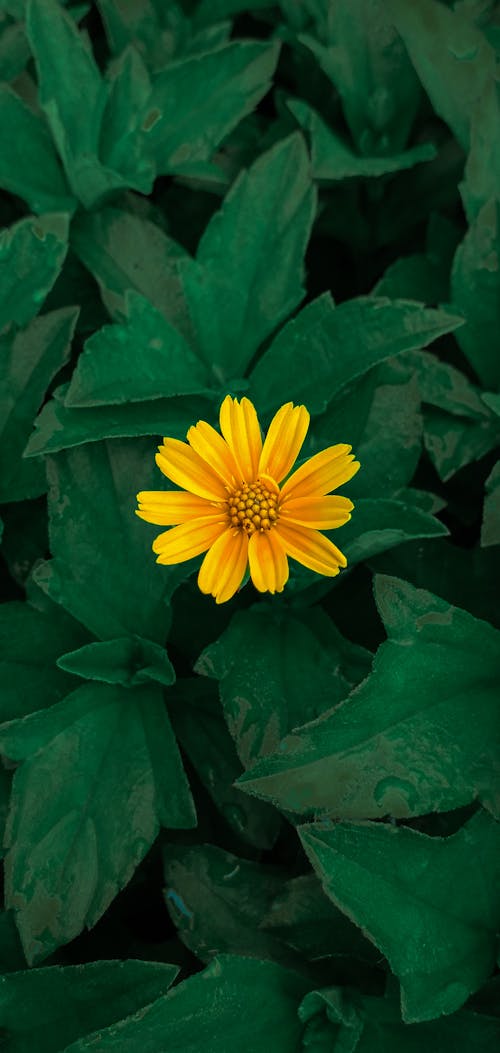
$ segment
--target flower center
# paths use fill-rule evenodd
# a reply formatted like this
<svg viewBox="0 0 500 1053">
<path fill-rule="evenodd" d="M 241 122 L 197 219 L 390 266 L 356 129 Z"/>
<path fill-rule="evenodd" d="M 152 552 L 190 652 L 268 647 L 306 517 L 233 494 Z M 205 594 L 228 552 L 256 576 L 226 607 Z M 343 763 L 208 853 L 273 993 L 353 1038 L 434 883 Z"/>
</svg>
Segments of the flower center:
<svg viewBox="0 0 500 1053">
<path fill-rule="evenodd" d="M 257 531 L 269 530 L 277 521 L 279 517 L 279 492 L 271 490 L 261 478 L 252 484 L 246 483 L 228 498 L 228 512 L 231 525 L 240 528 L 250 535 Z"/>
</svg>

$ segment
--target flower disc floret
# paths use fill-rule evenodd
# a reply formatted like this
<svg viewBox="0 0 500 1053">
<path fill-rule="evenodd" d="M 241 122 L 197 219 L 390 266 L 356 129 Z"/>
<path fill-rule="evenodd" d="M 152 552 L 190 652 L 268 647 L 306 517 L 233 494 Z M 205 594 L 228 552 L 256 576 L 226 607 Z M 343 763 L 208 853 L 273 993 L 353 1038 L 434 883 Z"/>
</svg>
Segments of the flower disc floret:
<svg viewBox="0 0 500 1053">
<path fill-rule="evenodd" d="M 257 479 L 253 484 L 245 483 L 228 498 L 228 518 L 231 526 L 243 530 L 250 536 L 257 531 L 266 531 L 275 526 L 279 518 L 279 506 L 278 495 L 262 479 Z"/>
</svg>

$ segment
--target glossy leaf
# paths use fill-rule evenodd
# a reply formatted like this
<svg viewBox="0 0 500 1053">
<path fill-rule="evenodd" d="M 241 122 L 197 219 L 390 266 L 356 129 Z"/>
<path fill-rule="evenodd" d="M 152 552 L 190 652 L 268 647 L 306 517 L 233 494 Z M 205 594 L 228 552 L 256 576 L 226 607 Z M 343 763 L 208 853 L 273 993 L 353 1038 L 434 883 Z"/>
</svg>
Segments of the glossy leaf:
<svg viewBox="0 0 500 1053">
<path fill-rule="evenodd" d="M 337 906 L 358 923 L 386 956 L 401 985 L 401 1011 L 405 1023 L 415 1023 L 453 1012 L 461 1007 L 472 992 L 476 991 L 492 972 L 495 960 L 494 932 L 500 917 L 496 887 L 500 866 L 500 834 L 497 824 L 484 812 L 475 816 L 454 835 L 447 838 L 429 837 L 408 828 L 374 824 L 324 823 L 299 828 L 302 843 L 328 894 Z"/>
<path fill-rule="evenodd" d="M 300 728 L 279 744 L 279 751 L 262 759 L 237 781 L 239 786 L 290 811 L 309 814 L 315 812 L 347 818 L 377 818 L 388 814 L 400 818 L 457 808 L 478 798 L 497 815 L 500 804 L 495 776 L 496 756 L 500 745 L 495 686 L 499 672 L 499 633 L 492 626 L 426 592 L 394 578 L 378 577 L 375 596 L 389 638 L 376 652 L 371 673 L 335 710 Z"/>
<path fill-rule="evenodd" d="M 77 676 L 110 684 L 120 684 L 124 686 L 132 686 L 154 680 L 168 687 L 175 681 L 175 674 L 165 649 L 156 644 L 134 635 L 111 641 L 90 643 L 74 651 L 61 655 L 57 662 L 58 667 Z"/>
<path fill-rule="evenodd" d="M 187 782 L 158 687 L 137 687 L 130 692 L 120 686 L 91 684 L 81 687 L 52 708 L 25 718 L 4 730 L 0 747 L 3 753 L 15 759 L 26 758 L 15 774 L 6 839 L 6 905 L 16 910 L 16 920 L 28 963 L 40 960 L 96 922 L 121 888 L 126 884 L 158 833 L 160 824 L 176 827 L 194 826 L 195 818 Z"/>
</svg>

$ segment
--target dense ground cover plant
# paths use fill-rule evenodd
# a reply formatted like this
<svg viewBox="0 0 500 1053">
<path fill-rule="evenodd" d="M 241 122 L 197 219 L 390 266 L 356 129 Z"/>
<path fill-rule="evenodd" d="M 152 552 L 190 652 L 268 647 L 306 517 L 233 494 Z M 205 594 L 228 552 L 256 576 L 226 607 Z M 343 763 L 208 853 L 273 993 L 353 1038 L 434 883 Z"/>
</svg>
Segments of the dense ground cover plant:
<svg viewBox="0 0 500 1053">
<path fill-rule="evenodd" d="M 499 1039 L 497 959 L 500 922 L 499 719 L 500 420 L 499 99 L 500 9 L 493 0 L 176 0 L 0 0 L 0 280 L 2 603 L 0 610 L 0 793 L 4 854 L 4 901 L 0 919 L 0 1040 L 11 1053 L 206 1051 L 260 1053 L 494 1050 Z M 188 435 L 210 463 L 202 482 L 231 466 L 229 516 L 238 551 L 212 530 L 217 558 L 174 559 L 178 509 L 205 499 L 171 461 Z M 294 498 L 310 501 L 287 527 L 286 479 L 334 445 L 341 454 L 343 478 Z M 312 558 L 268 567 L 280 532 L 316 531 L 339 556 L 333 575 Z M 263 447 L 254 421 L 248 472 L 229 414 L 250 406 L 276 440 Z M 219 423 L 229 445 L 220 465 Z"/>
</svg>

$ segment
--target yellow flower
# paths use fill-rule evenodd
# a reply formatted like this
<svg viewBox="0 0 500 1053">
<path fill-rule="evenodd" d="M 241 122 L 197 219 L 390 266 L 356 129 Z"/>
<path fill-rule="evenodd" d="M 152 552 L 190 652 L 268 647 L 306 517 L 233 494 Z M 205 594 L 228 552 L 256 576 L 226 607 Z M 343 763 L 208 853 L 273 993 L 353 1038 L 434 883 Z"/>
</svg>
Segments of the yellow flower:
<svg viewBox="0 0 500 1053">
<path fill-rule="evenodd" d="M 351 479 L 360 467 L 348 444 L 333 445 L 307 460 L 279 487 L 293 467 L 306 436 L 310 417 L 306 408 L 289 402 L 282 406 L 271 421 L 264 443 L 254 405 L 244 396 L 240 402 L 228 395 L 220 408 L 220 433 L 204 420 L 187 430 L 187 443 L 166 437 L 155 458 L 159 468 L 168 479 L 183 489 L 179 491 L 147 491 L 139 493 L 137 515 L 148 522 L 171 528 L 157 536 L 152 546 L 159 564 L 176 564 L 206 552 L 198 577 L 199 589 L 221 603 L 230 599 L 240 586 L 249 565 L 252 582 L 260 592 L 282 592 L 289 575 L 288 556 L 321 575 L 334 576 L 347 564 L 344 554 L 321 532 L 347 523 L 354 503 L 341 495 L 329 496 L 334 489 Z"/>
</svg>

